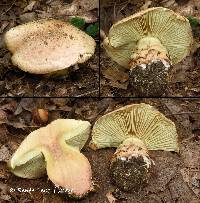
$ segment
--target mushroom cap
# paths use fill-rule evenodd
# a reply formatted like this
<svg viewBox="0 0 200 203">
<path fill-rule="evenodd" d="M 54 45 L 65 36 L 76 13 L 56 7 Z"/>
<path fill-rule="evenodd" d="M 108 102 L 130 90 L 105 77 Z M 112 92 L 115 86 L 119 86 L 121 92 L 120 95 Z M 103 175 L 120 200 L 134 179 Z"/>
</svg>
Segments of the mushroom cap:
<svg viewBox="0 0 200 203">
<path fill-rule="evenodd" d="M 104 41 L 104 46 L 109 56 L 115 61 L 122 66 L 129 69 L 128 63 L 130 62 L 130 58 L 136 47 L 137 42 L 144 37 L 150 36 L 159 39 L 162 44 L 168 52 L 172 64 L 175 64 L 179 62 L 188 54 L 193 41 L 192 33 L 190 24 L 188 20 L 184 17 L 177 14 L 171 10 L 161 7 L 157 7 L 151 8 L 139 12 L 135 14 L 123 19 L 112 26 L 109 31 L 108 37 Z"/>
<path fill-rule="evenodd" d="M 65 69 L 75 64 L 79 63 L 83 63 L 89 59 L 94 53 L 96 44 L 93 38 L 69 23 L 58 20 L 38 20 L 40 21 L 35 21 L 25 24 L 17 26 L 9 30 L 5 35 L 5 42 L 9 50 L 13 53 L 12 60 L 13 64 L 17 66 L 24 71 L 37 74 L 44 74 L 53 72 Z"/>
<path fill-rule="evenodd" d="M 174 151 L 178 151 L 178 147 L 177 136 L 176 128 L 174 123 L 157 110 L 151 106 L 147 104 L 142 103 L 140 104 L 135 104 L 129 105 L 109 113 L 99 118 L 95 123 L 93 127 L 92 134 L 92 141 L 90 145 L 94 149 L 109 147 L 117 147 L 125 140 L 129 138 L 135 137 L 143 141 L 145 145 L 148 150 L 159 150 Z"/>
<path fill-rule="evenodd" d="M 9 165 L 11 172 L 18 176 L 23 178 L 27 178 L 31 179 L 40 177 L 47 172 L 49 178 L 56 186 L 60 186 L 67 190 L 68 193 L 77 197 L 81 197 L 85 195 L 92 187 L 92 173 L 90 164 L 86 157 L 78 151 L 84 146 L 84 145 L 88 138 L 91 126 L 89 122 L 71 119 L 59 119 L 54 121 L 45 127 L 43 127 L 30 133 L 21 144 L 10 160 Z"/>
</svg>

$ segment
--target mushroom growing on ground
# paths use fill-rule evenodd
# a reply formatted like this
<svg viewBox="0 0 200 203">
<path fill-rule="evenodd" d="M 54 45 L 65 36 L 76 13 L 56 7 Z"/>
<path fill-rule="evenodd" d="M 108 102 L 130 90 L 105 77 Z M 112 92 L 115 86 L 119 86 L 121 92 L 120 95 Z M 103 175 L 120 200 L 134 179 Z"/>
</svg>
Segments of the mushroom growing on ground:
<svg viewBox="0 0 200 203">
<path fill-rule="evenodd" d="M 24 178 L 34 179 L 43 176 L 46 172 L 50 180 L 57 186 L 62 187 L 67 194 L 72 197 L 79 198 L 84 197 L 87 193 L 93 189 L 92 178 L 92 173 L 90 164 L 88 160 L 80 151 L 85 144 L 88 138 L 90 130 L 90 124 L 88 121 L 84 121 L 71 119 L 58 119 L 46 126 L 34 131 L 28 135 L 22 143 L 14 154 L 9 162 L 9 167 L 13 173 L 17 176 Z"/>
<path fill-rule="evenodd" d="M 171 66 L 181 61 L 189 52 L 193 40 L 192 33 L 189 21 L 184 17 L 168 9 L 160 7 L 153 8 L 150 8 L 123 19 L 112 26 L 109 31 L 108 37 L 104 39 L 103 45 L 110 57 L 120 65 L 130 70 L 130 82 L 141 96 L 159 96 L 163 94 L 167 86 L 169 73 Z"/>
<path fill-rule="evenodd" d="M 83 63 L 87 61 L 94 53 L 96 44 L 93 38 L 69 23 L 58 20 L 38 20 L 40 21 L 35 21 L 25 24 L 17 26 L 8 31 L 5 35 L 5 42 L 9 50 L 13 53 L 12 60 L 13 64 L 17 66 L 22 70 L 30 73 L 37 74 L 44 74 L 53 73 L 64 70 L 68 71 L 70 67 L 79 63 Z"/>
<path fill-rule="evenodd" d="M 92 132 L 92 139 L 90 146 L 93 150 L 109 147 L 118 147 L 112 158 L 111 163 L 111 175 L 114 182 L 119 188 L 125 191 L 139 191 L 148 181 L 151 167 L 154 163 L 148 155 L 148 150 L 155 150 L 178 151 L 177 134 L 175 124 L 161 113 L 151 106 L 147 104 L 137 104 L 129 105 L 109 113 L 99 118 L 94 125 Z"/>
</svg>

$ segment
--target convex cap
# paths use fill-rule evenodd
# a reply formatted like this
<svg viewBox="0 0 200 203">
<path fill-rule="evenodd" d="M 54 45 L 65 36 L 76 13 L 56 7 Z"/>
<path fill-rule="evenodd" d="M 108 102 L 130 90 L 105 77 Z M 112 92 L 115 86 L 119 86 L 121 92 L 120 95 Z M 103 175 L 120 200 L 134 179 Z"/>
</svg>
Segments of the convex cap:
<svg viewBox="0 0 200 203">
<path fill-rule="evenodd" d="M 5 35 L 5 42 L 9 50 L 13 53 L 12 60 L 13 64 L 17 66 L 24 71 L 36 74 L 45 74 L 54 72 L 65 69 L 69 67 L 78 63 L 83 63 L 89 59 L 94 53 L 96 44 L 93 38 L 77 28 L 73 26 L 69 23 L 63 22 L 59 20 L 38 20 L 40 21 L 35 21 L 25 24 L 17 26 L 9 30 Z"/>
<path fill-rule="evenodd" d="M 154 8 L 150 8 L 130 16 L 121 20 L 113 25 L 110 29 L 108 36 L 104 41 L 104 46 L 108 54 L 112 59 L 125 68 L 130 69 L 131 56 L 137 51 L 137 43 L 150 43 L 157 49 L 161 52 L 161 57 L 168 57 L 173 65 L 179 62 L 188 54 L 193 40 L 192 35 L 191 27 L 189 21 L 184 17 L 177 14 L 171 10 L 161 7 L 156 7 Z M 167 53 L 168 56 L 162 55 L 162 53 Z M 155 46 L 160 43 L 159 47 Z M 145 39 L 146 36 L 149 39 Z"/>
<path fill-rule="evenodd" d="M 14 154 L 9 162 L 9 166 L 12 173 L 19 177 L 32 179 L 41 177 L 47 172 L 49 179 L 57 186 L 59 186 L 65 189 L 67 193 L 73 197 L 81 198 L 86 194 L 92 189 L 92 173 L 90 164 L 86 157 L 81 153 L 79 152 L 85 144 L 88 138 L 90 130 L 90 123 L 86 121 L 77 120 L 71 119 L 58 119 L 46 126 L 34 131 L 28 135 L 22 143 Z"/>
</svg>

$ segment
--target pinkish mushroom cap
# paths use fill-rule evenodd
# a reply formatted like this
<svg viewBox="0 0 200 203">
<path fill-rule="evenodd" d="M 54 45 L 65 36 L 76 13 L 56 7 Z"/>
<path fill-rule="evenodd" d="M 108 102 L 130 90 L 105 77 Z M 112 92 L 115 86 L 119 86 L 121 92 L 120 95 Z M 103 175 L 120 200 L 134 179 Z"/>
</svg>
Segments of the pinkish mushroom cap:
<svg viewBox="0 0 200 203">
<path fill-rule="evenodd" d="M 80 151 L 84 145 L 88 138 L 90 130 L 90 123 L 86 121 L 83 121 L 71 119 L 58 119 L 46 126 L 34 131 L 28 135 L 22 143 L 14 154 L 9 162 L 9 166 L 11 170 L 11 172 L 20 177 L 25 178 L 31 179 L 38 178 L 42 176 L 47 172 L 48 177 L 55 185 L 63 188 L 66 193 L 73 197 L 80 198 L 84 196 L 93 189 L 92 182 L 92 173 L 90 164 L 88 160 Z"/>
<path fill-rule="evenodd" d="M 13 64 L 17 66 L 22 70 L 28 72 L 36 74 L 45 74 L 54 72 L 69 68 L 69 67 L 79 63 L 83 63 L 89 59 L 94 53 L 96 44 L 93 38 L 88 35 L 82 31 L 70 24 L 59 20 L 40 20 L 17 26 L 8 31 L 5 35 L 5 42 L 9 50 L 13 53 L 12 60 Z"/>
</svg>

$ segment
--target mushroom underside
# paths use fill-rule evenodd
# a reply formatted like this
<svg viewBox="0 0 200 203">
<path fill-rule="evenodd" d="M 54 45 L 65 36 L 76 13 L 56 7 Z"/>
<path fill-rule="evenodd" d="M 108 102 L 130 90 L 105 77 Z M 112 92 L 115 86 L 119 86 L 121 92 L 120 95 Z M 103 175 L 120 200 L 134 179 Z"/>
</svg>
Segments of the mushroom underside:
<svg viewBox="0 0 200 203">
<path fill-rule="evenodd" d="M 109 147 L 117 147 L 128 138 L 136 138 L 142 141 L 145 145 L 148 150 L 157 150 L 174 151 L 178 151 L 178 145 L 177 138 L 178 136 L 176 130 L 175 124 L 171 120 L 167 118 L 161 113 L 157 110 L 151 106 L 147 104 L 142 103 L 140 104 L 136 104 L 128 105 L 107 114 L 99 118 L 95 123 L 93 127 L 92 134 L 92 140 L 90 145 L 97 149 Z"/>
<path fill-rule="evenodd" d="M 130 83 L 137 91 L 138 96 L 160 96 L 164 93 L 167 86 L 169 73 L 171 65 L 173 65 L 179 62 L 188 55 L 193 41 L 191 27 L 189 21 L 184 17 L 168 9 L 160 7 L 155 7 L 144 10 L 121 20 L 113 25 L 109 31 L 108 37 L 103 42 L 104 47 L 109 56 L 120 65 L 127 69 L 130 69 Z M 159 67 L 159 70 L 155 68 L 156 63 Z"/>
<path fill-rule="evenodd" d="M 165 8 L 159 7 L 155 7 L 137 13 L 121 20 L 113 25 L 109 31 L 108 37 L 104 41 L 104 47 L 111 58 L 124 67 L 129 69 L 133 67 L 130 65 L 131 61 L 137 59 L 135 66 L 140 63 L 139 58 L 144 60 L 148 59 L 147 54 L 152 57 L 156 55 L 147 51 L 149 50 L 156 50 L 157 59 L 164 58 L 170 60 L 173 65 L 179 62 L 189 53 L 193 40 L 191 27 L 189 21 L 184 17 L 177 14 L 171 10 Z"/>
<path fill-rule="evenodd" d="M 128 105 L 107 114 L 99 118 L 94 124 L 92 134 L 92 139 L 90 146 L 93 150 L 109 147 L 116 147 L 117 149 L 112 158 L 110 167 L 111 169 L 111 176 L 114 183 L 121 189 L 125 191 L 140 191 L 148 182 L 152 166 L 154 163 L 148 155 L 148 150 L 178 151 L 177 132 L 174 123 L 158 111 L 148 104 L 140 103 L 142 104 L 136 104 Z"/>
</svg>

